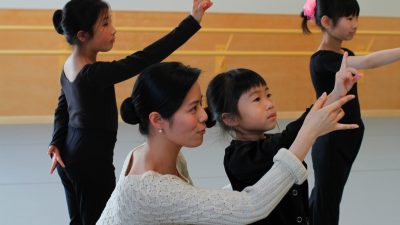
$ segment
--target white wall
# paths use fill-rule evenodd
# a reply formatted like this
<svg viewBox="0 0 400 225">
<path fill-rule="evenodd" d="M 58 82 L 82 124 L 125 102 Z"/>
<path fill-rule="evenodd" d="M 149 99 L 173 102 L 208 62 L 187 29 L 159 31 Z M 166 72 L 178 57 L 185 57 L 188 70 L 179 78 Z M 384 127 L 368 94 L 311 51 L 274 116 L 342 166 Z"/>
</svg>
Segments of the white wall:
<svg viewBox="0 0 400 225">
<path fill-rule="evenodd" d="M 209 11 L 216 12 L 233 12 L 256 13 L 279 14 L 299 14 L 303 5 L 306 0 L 214 0 L 214 7 Z M 187 11 L 191 8 L 192 0 L 108 0 L 113 10 L 133 10 L 156 11 Z M 361 7 L 361 15 L 370 16 L 383 16 L 400 17 L 400 0 L 358 0 Z M 0 0 L 0 8 L 45 9 L 50 9 L 61 8 L 68 0 Z"/>
</svg>

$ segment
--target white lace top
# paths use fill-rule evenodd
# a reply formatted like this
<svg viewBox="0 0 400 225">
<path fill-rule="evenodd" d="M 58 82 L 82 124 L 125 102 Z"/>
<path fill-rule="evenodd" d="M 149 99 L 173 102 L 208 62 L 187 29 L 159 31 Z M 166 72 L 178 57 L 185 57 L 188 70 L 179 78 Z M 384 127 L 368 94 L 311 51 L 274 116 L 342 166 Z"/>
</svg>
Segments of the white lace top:
<svg viewBox="0 0 400 225">
<path fill-rule="evenodd" d="M 124 225 L 135 224 L 140 225 L 153 224 L 246 224 L 257 221 L 267 216 L 280 201 L 294 183 L 301 184 L 307 177 L 307 171 L 300 161 L 289 151 L 281 149 L 274 158 L 274 166 L 254 185 L 246 188 L 241 192 L 226 190 L 216 190 L 192 187 L 187 171 L 186 162 L 181 154 L 178 158 L 177 167 L 181 175 L 188 178 L 187 182 L 174 175 L 162 175 L 153 171 L 148 171 L 141 175 L 127 175 L 129 161 L 132 156 L 132 152 L 127 156 L 118 182 L 99 220 L 96 225 Z"/>
</svg>

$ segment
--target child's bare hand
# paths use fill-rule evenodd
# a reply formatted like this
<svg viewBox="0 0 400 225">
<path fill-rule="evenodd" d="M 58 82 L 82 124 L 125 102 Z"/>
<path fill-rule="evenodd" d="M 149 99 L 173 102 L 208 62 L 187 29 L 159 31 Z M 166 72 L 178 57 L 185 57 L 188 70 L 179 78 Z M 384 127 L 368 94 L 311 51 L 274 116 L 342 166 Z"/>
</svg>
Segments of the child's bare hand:
<svg viewBox="0 0 400 225">
<path fill-rule="evenodd" d="M 213 4 L 211 0 L 193 0 L 193 6 L 191 14 L 198 22 L 199 23 L 200 23 L 204 14 L 206 10 L 210 8 Z"/>
</svg>

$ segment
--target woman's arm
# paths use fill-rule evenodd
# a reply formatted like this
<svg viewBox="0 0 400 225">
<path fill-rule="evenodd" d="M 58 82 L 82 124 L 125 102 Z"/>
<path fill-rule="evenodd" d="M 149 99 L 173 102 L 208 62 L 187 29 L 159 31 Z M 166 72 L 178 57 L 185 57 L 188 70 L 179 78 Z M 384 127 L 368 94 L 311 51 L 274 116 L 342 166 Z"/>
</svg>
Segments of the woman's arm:
<svg viewBox="0 0 400 225">
<path fill-rule="evenodd" d="M 148 173 L 135 178 L 127 178 L 124 184 L 124 188 L 117 188 L 121 197 L 115 198 L 111 198 L 98 223 L 99 224 L 108 224 L 107 221 L 113 221 L 112 214 L 108 210 L 123 206 L 123 208 L 117 213 L 123 218 L 128 218 L 135 221 L 123 221 L 124 223 L 139 224 L 224 224 L 228 225 L 237 224 L 246 224 L 257 221 L 267 216 L 281 200 L 294 183 L 303 183 L 307 176 L 307 171 L 295 155 L 285 149 L 281 149 L 274 158 L 275 164 L 255 185 L 246 188 L 241 192 L 222 190 L 216 190 L 197 188 L 184 182 L 175 176 L 168 175 L 164 176 L 154 173 Z"/>
</svg>

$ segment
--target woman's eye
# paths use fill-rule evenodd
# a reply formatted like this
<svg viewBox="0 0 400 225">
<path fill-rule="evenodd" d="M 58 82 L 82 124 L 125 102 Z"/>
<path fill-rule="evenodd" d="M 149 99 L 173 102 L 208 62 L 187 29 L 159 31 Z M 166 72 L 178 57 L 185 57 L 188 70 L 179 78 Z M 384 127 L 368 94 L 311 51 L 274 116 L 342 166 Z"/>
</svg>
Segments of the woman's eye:
<svg viewBox="0 0 400 225">
<path fill-rule="evenodd" d="M 271 98 L 272 96 L 272 94 L 267 94 L 267 96 L 266 94 L 267 98 Z"/>
<path fill-rule="evenodd" d="M 190 111 L 192 112 L 196 112 L 197 110 L 197 105 L 193 107 L 192 107 Z"/>
<path fill-rule="evenodd" d="M 256 98 L 252 101 L 256 102 L 260 101 L 260 98 L 258 97 Z"/>
</svg>

